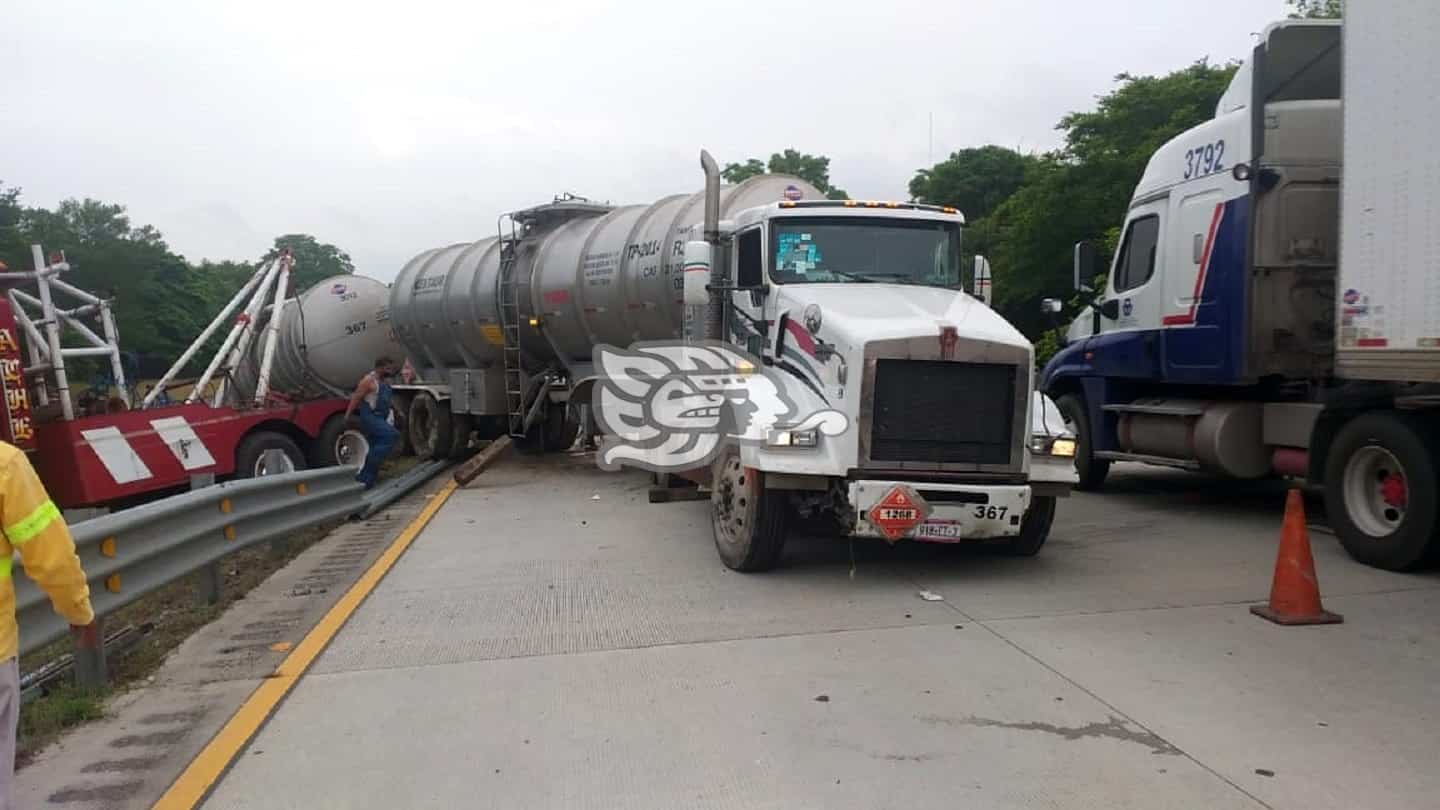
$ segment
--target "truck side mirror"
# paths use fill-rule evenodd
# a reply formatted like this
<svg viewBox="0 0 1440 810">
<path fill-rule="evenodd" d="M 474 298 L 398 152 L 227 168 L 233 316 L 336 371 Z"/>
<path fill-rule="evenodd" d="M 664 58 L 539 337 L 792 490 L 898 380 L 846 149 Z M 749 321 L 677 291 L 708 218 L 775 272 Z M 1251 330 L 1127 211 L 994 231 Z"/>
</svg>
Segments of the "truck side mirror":
<svg viewBox="0 0 1440 810">
<path fill-rule="evenodd" d="M 991 305 L 993 294 L 990 264 L 985 256 L 977 254 L 974 258 L 974 296 L 987 305 Z"/>
<path fill-rule="evenodd" d="M 1098 261 L 1095 247 L 1089 242 L 1081 241 L 1074 244 L 1073 261 L 1073 290 L 1080 291 L 1086 289 L 1085 283 L 1094 278 Z"/>
<path fill-rule="evenodd" d="M 1060 299 L 1052 298 L 1044 298 L 1041 302 L 1041 309 L 1042 313 L 1053 315 L 1057 315 L 1062 312 L 1064 304 Z"/>
<path fill-rule="evenodd" d="M 713 256 L 713 245 L 704 241 L 690 241 L 685 244 L 683 268 L 683 303 L 688 306 L 703 306 L 708 304 L 710 294 L 707 287 L 710 282 Z"/>
<path fill-rule="evenodd" d="M 1110 299 L 1100 303 L 1098 310 L 1106 318 L 1112 320 L 1118 320 L 1120 313 L 1120 303 L 1118 299 Z"/>
</svg>

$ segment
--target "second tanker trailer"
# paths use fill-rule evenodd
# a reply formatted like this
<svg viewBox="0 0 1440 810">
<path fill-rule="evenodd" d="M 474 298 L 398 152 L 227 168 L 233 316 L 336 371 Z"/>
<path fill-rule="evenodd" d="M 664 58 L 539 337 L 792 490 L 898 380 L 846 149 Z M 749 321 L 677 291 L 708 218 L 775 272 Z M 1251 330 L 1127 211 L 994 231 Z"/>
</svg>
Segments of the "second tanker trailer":
<svg viewBox="0 0 1440 810">
<path fill-rule="evenodd" d="M 791 516 L 830 515 L 846 534 L 942 542 L 993 541 L 1016 553 L 1034 554 L 1047 538 L 1056 500 L 1073 484 L 1073 443 L 1052 403 L 1032 390 L 1033 347 L 1016 329 L 960 287 L 960 213 L 952 209 L 906 203 L 831 201 L 797 178 L 768 174 L 722 188 L 713 159 L 703 154 L 707 189 L 641 206 L 610 206 L 568 197 L 503 217 L 499 236 L 425 251 L 407 263 L 391 288 L 390 322 L 417 372 L 416 384 L 398 388 L 408 404 L 410 439 L 422 456 L 458 453 L 473 432 L 512 435 L 523 451 L 568 449 L 593 395 L 606 436 L 602 465 L 630 464 L 709 479 L 717 550 L 726 564 L 739 570 L 764 570 L 777 562 Z M 747 436 L 697 454 L 706 439 L 685 427 L 716 419 L 727 402 L 748 414 Z M 619 380 L 630 367 L 646 369 L 639 377 Z"/>
</svg>

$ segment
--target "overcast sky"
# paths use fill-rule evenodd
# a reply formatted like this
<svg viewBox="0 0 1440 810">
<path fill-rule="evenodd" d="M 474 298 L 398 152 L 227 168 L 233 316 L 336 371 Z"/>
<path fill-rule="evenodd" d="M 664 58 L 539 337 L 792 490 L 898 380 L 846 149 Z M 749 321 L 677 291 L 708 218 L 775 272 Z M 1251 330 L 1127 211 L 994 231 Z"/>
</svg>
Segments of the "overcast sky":
<svg viewBox="0 0 1440 810">
<path fill-rule="evenodd" d="M 620 202 L 640 202 L 700 186 L 697 151 L 706 146 L 722 163 L 792 147 L 830 156 L 832 181 L 858 198 L 903 199 L 912 173 L 958 148 L 994 142 L 1032 152 L 1057 145 L 1054 123 L 1067 111 L 1090 108 L 1119 72 L 1164 73 L 1207 55 L 1213 62 L 1242 57 L 1263 25 L 1284 15 L 1283 0 L 827 0 L 731 0 L 719 3 L 530 0 L 526 2 L 121 0 L 117 2 L 6 0 L 0 24 L 0 181 L 22 187 L 28 204 L 49 206 L 66 197 L 91 197 L 127 205 L 135 223 L 151 223 L 188 259 L 254 259 L 282 232 L 307 232 L 350 251 L 360 272 L 389 281 L 408 257 L 435 245 L 493 235 L 497 213 L 542 202 L 563 191 Z"/>
</svg>

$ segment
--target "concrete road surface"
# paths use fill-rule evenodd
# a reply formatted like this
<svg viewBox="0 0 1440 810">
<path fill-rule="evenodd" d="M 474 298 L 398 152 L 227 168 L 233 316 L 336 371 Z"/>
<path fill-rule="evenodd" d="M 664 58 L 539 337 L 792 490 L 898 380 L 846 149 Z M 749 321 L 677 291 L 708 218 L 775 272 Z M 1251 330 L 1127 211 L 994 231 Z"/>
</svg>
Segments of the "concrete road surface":
<svg viewBox="0 0 1440 810">
<path fill-rule="evenodd" d="M 960 548 L 803 538 L 791 543 L 783 569 L 760 576 L 729 573 L 714 556 L 705 503 L 647 504 L 645 476 L 597 472 L 582 458 L 510 459 L 455 495 L 355 615 L 229 771 L 205 805 L 210 808 L 453 807 L 542 808 L 1308 808 L 1412 808 L 1440 806 L 1440 578 L 1379 572 L 1352 563 L 1326 533 L 1312 538 L 1327 606 L 1347 616 L 1338 627 L 1277 628 L 1245 610 L 1267 592 L 1284 495 L 1276 486 L 1219 482 L 1145 469 L 1119 469 L 1112 494 L 1078 496 L 1062 503 L 1052 540 L 1037 559 L 1007 559 Z"/>
</svg>

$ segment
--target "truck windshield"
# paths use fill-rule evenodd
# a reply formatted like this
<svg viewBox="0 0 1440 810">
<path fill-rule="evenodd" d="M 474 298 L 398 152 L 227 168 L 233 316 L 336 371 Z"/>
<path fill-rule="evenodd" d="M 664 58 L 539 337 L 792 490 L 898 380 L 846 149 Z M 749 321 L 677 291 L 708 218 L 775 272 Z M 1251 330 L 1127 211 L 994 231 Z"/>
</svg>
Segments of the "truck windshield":
<svg viewBox="0 0 1440 810">
<path fill-rule="evenodd" d="M 959 287 L 959 227 L 954 223 L 933 220 L 843 217 L 790 218 L 772 219 L 772 279 L 779 284 L 803 283 L 876 282 L 915 284 L 952 288 Z"/>
</svg>

